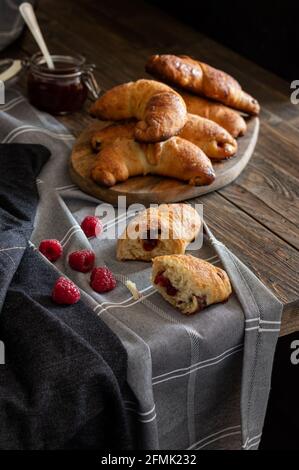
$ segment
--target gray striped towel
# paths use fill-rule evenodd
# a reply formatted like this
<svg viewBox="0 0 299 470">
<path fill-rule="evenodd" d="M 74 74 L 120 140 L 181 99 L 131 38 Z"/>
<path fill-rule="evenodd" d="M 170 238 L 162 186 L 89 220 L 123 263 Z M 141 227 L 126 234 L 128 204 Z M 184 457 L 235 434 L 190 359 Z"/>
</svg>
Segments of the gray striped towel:
<svg viewBox="0 0 299 470">
<path fill-rule="evenodd" d="M 2 142 L 40 143 L 49 148 L 52 156 L 37 179 L 40 199 L 32 241 L 37 246 L 43 238 L 58 238 L 63 245 L 65 256 L 56 263 L 56 268 L 72 278 L 82 289 L 84 299 L 120 338 L 128 354 L 128 366 L 127 379 L 136 399 L 126 403 L 138 431 L 139 441 L 136 446 L 149 449 L 257 449 L 260 441 L 268 398 L 274 351 L 279 333 L 282 307 L 280 303 L 239 259 L 217 240 L 206 225 L 203 248 L 191 253 L 226 269 L 234 286 L 234 294 L 227 303 L 211 306 L 198 315 L 187 317 L 183 316 L 162 299 L 150 283 L 150 265 L 140 262 L 118 263 L 115 258 L 115 242 L 106 235 L 118 224 L 124 226 L 131 215 L 118 213 L 105 222 L 105 232 L 100 239 L 87 239 L 79 226 L 85 215 L 97 213 L 101 201 L 82 192 L 69 178 L 68 161 L 74 138 L 66 129 L 52 117 L 33 108 L 14 90 L 7 90 L 7 104 L 0 108 L 0 138 Z M 115 273 L 118 280 L 117 288 L 104 296 L 91 291 L 86 275 L 72 271 L 66 260 L 71 251 L 90 247 L 95 251 L 97 264 L 106 265 Z M 125 285 L 127 278 L 135 282 L 142 296 L 135 301 Z"/>
</svg>

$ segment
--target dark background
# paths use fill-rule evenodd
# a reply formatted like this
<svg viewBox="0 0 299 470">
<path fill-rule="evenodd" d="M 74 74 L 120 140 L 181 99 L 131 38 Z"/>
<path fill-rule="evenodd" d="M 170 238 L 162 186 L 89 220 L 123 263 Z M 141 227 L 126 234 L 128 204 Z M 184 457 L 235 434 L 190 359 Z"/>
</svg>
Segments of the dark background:
<svg viewBox="0 0 299 470">
<path fill-rule="evenodd" d="M 218 0 L 189 0 L 185 2 L 173 2 L 153 0 L 148 1 L 156 5 L 185 22 L 190 24 L 196 29 L 252 60 L 267 69 L 279 75 L 289 81 L 299 78 L 299 1 L 289 0 L 256 0 L 246 1 L 228 0 L 224 1 Z"/>
</svg>

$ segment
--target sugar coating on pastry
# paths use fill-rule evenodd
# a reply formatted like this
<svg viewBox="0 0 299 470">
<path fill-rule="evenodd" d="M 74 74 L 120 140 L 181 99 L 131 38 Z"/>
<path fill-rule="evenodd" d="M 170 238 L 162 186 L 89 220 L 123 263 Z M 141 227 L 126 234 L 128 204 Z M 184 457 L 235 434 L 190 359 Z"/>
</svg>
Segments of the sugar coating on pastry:
<svg viewBox="0 0 299 470">
<path fill-rule="evenodd" d="M 129 223 L 117 242 L 117 260 L 134 260 L 151 261 L 152 257 L 170 254 L 183 254 L 188 244 L 198 236 L 201 226 L 201 219 L 197 211 L 188 204 L 180 203 L 176 204 L 162 204 L 157 207 L 151 207 L 141 212 L 132 220 Z"/>
<path fill-rule="evenodd" d="M 160 256 L 153 259 L 152 278 L 153 285 L 169 303 L 178 309 L 184 314 L 188 315 L 193 314 L 212 304 L 226 301 L 232 293 L 231 284 L 226 272 L 208 262 L 190 255 L 169 255 L 167 256 Z"/>
</svg>

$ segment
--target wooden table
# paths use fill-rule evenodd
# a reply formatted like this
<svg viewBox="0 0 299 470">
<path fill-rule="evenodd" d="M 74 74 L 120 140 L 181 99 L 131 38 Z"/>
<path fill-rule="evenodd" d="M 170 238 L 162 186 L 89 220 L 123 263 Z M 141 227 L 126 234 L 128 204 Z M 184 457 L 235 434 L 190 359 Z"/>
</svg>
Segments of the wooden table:
<svg viewBox="0 0 299 470">
<path fill-rule="evenodd" d="M 236 77 L 247 91 L 259 100 L 262 107 L 260 136 L 254 155 L 246 169 L 234 183 L 217 192 L 198 198 L 198 202 L 203 203 L 205 219 L 217 237 L 227 245 L 275 294 L 285 304 L 281 336 L 299 330 L 299 198 L 299 107 L 290 103 L 290 85 L 281 79 L 203 35 L 149 4 L 139 1 L 103 0 L 99 2 L 90 0 L 44 0 L 38 3 L 37 15 L 51 52 L 71 54 L 78 52 L 86 56 L 87 61 L 97 64 L 96 77 L 102 88 L 106 89 L 119 83 L 143 77 L 145 60 L 151 53 L 179 53 L 190 54 L 226 71 Z M 6 51 L 2 52 L 1 57 L 22 57 L 30 55 L 38 50 L 27 30 L 18 41 Z M 74 134 L 78 134 L 90 119 L 85 111 L 60 119 Z M 24 85 L 24 77 L 20 77 L 20 83 Z"/>
</svg>

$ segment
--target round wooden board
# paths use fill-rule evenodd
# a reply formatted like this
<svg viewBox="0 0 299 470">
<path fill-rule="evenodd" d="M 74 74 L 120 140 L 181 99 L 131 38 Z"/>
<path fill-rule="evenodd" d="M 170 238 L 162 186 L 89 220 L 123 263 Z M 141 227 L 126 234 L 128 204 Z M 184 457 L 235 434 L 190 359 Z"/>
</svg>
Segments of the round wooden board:
<svg viewBox="0 0 299 470">
<path fill-rule="evenodd" d="M 141 203 L 147 207 L 150 203 L 176 202 L 185 200 L 209 193 L 225 186 L 238 177 L 249 161 L 253 153 L 257 141 L 259 129 L 259 120 L 256 116 L 247 121 L 248 128 L 246 135 L 238 139 L 238 152 L 233 158 L 217 163 L 212 162 L 216 173 L 215 181 L 210 186 L 192 186 L 177 180 L 154 176 L 142 176 L 130 178 L 125 182 L 109 188 L 96 184 L 90 177 L 91 168 L 94 163 L 95 154 L 92 150 L 90 143 L 91 135 L 97 129 L 104 127 L 108 124 L 98 121 L 92 124 L 81 133 L 74 145 L 71 156 L 70 167 L 71 180 L 85 192 L 101 200 L 117 206 L 119 196 L 126 196 L 126 202 L 127 206 L 133 203 Z"/>
</svg>

